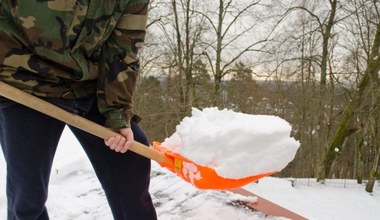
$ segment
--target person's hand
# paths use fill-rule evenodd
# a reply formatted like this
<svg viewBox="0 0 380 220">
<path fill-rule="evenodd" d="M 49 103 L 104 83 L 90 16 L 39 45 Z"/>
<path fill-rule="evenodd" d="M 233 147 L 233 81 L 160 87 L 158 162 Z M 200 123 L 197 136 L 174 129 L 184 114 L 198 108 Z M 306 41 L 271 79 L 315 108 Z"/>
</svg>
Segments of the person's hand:
<svg viewBox="0 0 380 220">
<path fill-rule="evenodd" d="M 116 152 L 125 153 L 133 143 L 134 139 L 133 133 L 131 128 L 123 128 L 119 130 L 120 135 L 115 136 L 110 138 L 107 140 L 105 140 L 105 145 L 109 147 L 110 149 L 115 151 Z"/>
</svg>

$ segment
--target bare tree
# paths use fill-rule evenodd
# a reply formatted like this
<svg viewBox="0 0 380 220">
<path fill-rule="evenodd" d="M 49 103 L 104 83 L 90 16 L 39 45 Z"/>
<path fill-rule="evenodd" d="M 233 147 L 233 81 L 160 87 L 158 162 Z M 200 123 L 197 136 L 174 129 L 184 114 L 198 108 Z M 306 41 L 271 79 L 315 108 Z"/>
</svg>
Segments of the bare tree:
<svg viewBox="0 0 380 220">
<path fill-rule="evenodd" d="M 219 105 L 222 81 L 228 74 L 230 74 L 234 64 L 246 54 L 255 51 L 261 51 L 265 44 L 267 42 L 272 31 L 259 28 L 258 21 L 267 24 L 268 20 L 264 22 L 265 18 L 254 17 L 253 11 L 258 7 L 261 7 L 259 0 L 255 1 L 220 0 L 219 0 L 215 8 L 215 4 L 208 2 L 208 11 L 198 11 L 199 14 L 207 20 L 210 27 L 210 36 L 205 43 L 207 46 L 203 53 L 207 60 L 214 79 L 214 84 L 213 101 L 214 105 Z"/>
<path fill-rule="evenodd" d="M 355 8 L 358 16 L 369 15 L 361 12 L 373 11 L 374 12 L 371 17 L 361 17 L 362 21 L 369 21 L 367 28 L 371 28 L 366 33 L 371 34 L 372 32 L 374 37 L 369 37 L 372 35 L 361 36 L 365 41 L 370 40 L 371 44 L 367 51 L 368 56 L 366 59 L 366 68 L 363 72 L 356 90 L 352 94 L 350 102 L 347 103 L 337 129 L 329 145 L 328 151 L 325 156 L 325 162 L 326 166 L 324 172 L 326 176 L 330 173 L 333 162 L 336 160 L 337 152 L 341 151 L 345 141 L 348 137 L 359 129 L 365 137 L 368 144 L 372 145 L 372 152 L 375 152 L 371 158 L 373 162 L 369 178 L 372 185 L 377 176 L 379 167 L 379 158 L 380 154 L 379 149 L 379 101 L 380 97 L 379 90 L 379 84 L 380 56 L 379 52 L 380 46 L 380 17 L 378 11 L 379 3 L 376 1 L 360 1 L 352 1 L 361 7 Z M 369 192 L 373 186 L 366 187 Z M 358 117 L 360 117 L 359 126 L 357 122 Z M 364 28 L 363 23 L 360 23 L 361 28 Z"/>
<path fill-rule="evenodd" d="M 275 41 L 271 42 L 272 53 L 276 58 L 276 64 L 273 70 L 277 79 L 291 80 L 292 81 L 297 80 L 302 91 L 298 96 L 299 100 L 296 100 L 297 111 L 300 111 L 297 121 L 301 131 L 299 134 L 302 141 L 305 142 L 305 148 L 301 148 L 301 153 L 313 155 L 308 161 L 315 161 L 312 166 L 314 170 L 314 175 L 318 177 L 323 165 L 323 160 L 329 137 L 332 133 L 336 111 L 334 75 L 337 67 L 333 61 L 335 55 L 333 50 L 335 46 L 334 40 L 339 38 L 339 32 L 334 31 L 334 27 L 345 17 L 340 14 L 336 16 L 341 5 L 337 0 L 316 1 L 304 0 L 285 2 L 281 5 L 283 8 L 283 16 L 281 26 L 274 37 Z"/>
<path fill-rule="evenodd" d="M 331 57 L 333 56 L 332 49 L 333 48 L 332 41 L 334 37 L 333 27 L 344 18 L 337 18 L 336 14 L 338 13 L 339 4 L 337 0 L 327 0 L 328 6 L 327 8 L 325 3 L 317 2 L 304 1 L 300 4 L 289 8 L 287 12 L 288 13 L 295 11 L 301 11 L 310 18 L 309 22 L 314 24 L 315 29 L 308 30 L 305 35 L 309 35 L 312 33 L 319 33 L 320 37 L 320 54 L 314 57 L 304 57 L 302 59 L 302 65 L 305 66 L 305 58 L 306 58 L 310 61 L 318 63 L 319 69 L 319 96 L 318 106 L 316 114 L 318 118 L 316 128 L 317 126 L 318 136 L 316 145 L 320 150 L 317 154 L 317 159 L 319 158 L 319 164 L 316 168 L 318 179 L 324 179 L 323 172 L 320 171 L 324 169 L 324 162 L 323 157 L 328 140 L 332 130 L 335 103 L 334 102 L 334 94 L 333 69 L 336 69 L 332 66 Z M 329 85 L 328 83 L 327 76 L 330 76 Z M 304 67 L 301 67 L 302 71 L 303 71 Z M 304 45 L 303 41 L 301 44 Z"/>
</svg>

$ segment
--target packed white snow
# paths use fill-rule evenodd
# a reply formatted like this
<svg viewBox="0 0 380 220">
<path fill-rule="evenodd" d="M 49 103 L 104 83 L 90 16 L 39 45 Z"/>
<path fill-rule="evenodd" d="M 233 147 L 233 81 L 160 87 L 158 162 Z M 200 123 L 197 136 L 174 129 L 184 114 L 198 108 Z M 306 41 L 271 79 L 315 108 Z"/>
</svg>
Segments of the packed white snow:
<svg viewBox="0 0 380 220">
<path fill-rule="evenodd" d="M 268 115 L 254 115 L 241 113 L 226 109 L 220 110 L 215 107 L 201 110 L 193 108 L 191 117 L 185 117 L 182 121 L 176 128 L 176 132 L 162 143 L 163 146 L 172 150 L 200 165 L 211 167 L 216 171 L 218 175 L 227 178 L 236 178 L 236 179 L 273 171 L 280 171 L 287 166 L 288 163 L 293 160 L 300 145 L 300 143 L 290 136 L 292 129 L 291 125 L 286 121 L 278 116 Z"/>
</svg>

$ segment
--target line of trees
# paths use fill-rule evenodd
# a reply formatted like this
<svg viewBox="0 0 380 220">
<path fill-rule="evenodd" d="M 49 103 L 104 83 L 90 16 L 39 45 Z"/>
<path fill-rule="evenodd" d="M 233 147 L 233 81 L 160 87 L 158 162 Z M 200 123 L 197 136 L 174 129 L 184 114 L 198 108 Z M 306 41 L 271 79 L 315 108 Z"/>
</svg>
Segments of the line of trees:
<svg viewBox="0 0 380 220">
<path fill-rule="evenodd" d="M 143 72 L 135 102 L 136 111 L 144 117 L 143 124 L 151 139 L 162 141 L 173 133 L 177 124 L 190 113 L 192 107 L 202 108 L 216 106 L 252 114 L 275 114 L 287 120 L 293 125 L 293 135 L 302 143 L 295 159 L 280 175 L 298 177 L 313 177 L 321 181 L 327 178 L 355 178 L 360 182 L 368 180 L 366 190 L 370 193 L 379 175 L 380 163 L 380 96 L 379 81 L 380 59 L 380 3 L 376 0 L 289 0 L 285 1 L 263 0 L 244 1 L 240 0 L 214 0 L 210 1 L 194 0 L 151 0 L 150 19 L 145 49 L 141 53 Z"/>
</svg>

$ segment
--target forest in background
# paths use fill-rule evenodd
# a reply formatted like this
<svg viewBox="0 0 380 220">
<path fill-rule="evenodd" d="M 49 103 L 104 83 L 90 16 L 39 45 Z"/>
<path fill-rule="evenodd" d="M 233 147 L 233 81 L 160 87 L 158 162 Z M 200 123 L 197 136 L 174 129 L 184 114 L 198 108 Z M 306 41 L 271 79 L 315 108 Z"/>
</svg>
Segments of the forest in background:
<svg viewBox="0 0 380 220">
<path fill-rule="evenodd" d="M 162 141 L 171 135 L 182 119 L 190 114 L 192 107 L 202 108 L 215 106 L 249 114 L 263 114 L 276 115 L 287 120 L 293 127 L 293 135 L 301 144 L 295 159 L 278 175 L 285 177 L 313 177 L 322 182 L 327 178 L 342 178 L 357 179 L 358 183 L 366 182 L 366 191 L 371 192 L 380 172 L 380 91 L 379 86 L 380 50 L 380 4 L 378 0 L 288 0 L 284 1 L 268 0 L 253 0 L 249 1 L 235 0 L 151 0 L 147 35 L 144 49 L 140 51 L 141 65 L 142 70 L 134 102 L 135 111 L 143 117 L 142 125 L 152 140 Z"/>
</svg>

